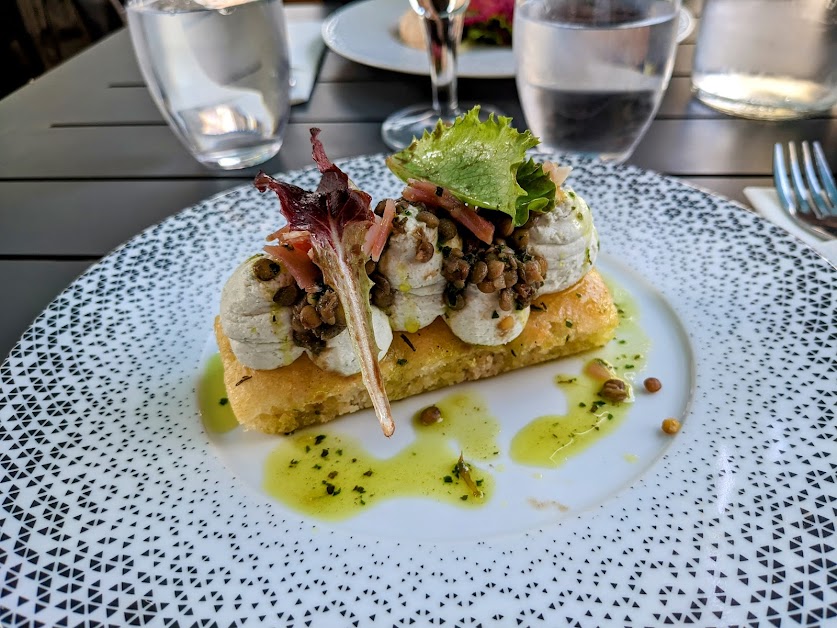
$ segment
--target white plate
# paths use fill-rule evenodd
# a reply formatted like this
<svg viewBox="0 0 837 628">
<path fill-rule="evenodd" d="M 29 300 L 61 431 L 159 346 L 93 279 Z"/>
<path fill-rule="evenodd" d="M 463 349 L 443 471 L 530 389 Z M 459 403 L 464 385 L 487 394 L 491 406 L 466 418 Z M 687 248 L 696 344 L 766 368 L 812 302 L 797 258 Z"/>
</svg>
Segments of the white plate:
<svg viewBox="0 0 837 628">
<path fill-rule="evenodd" d="M 323 23 L 322 35 L 327 46 L 337 53 L 353 61 L 373 67 L 417 75 L 429 75 L 430 68 L 427 52 L 404 45 L 398 36 L 398 20 L 410 8 L 406 0 L 364 0 L 349 4 L 331 14 Z M 463 47 L 460 51 L 457 64 L 458 76 L 464 78 L 511 78 L 515 76 L 515 63 L 511 47 L 498 47 L 474 45 Z M 678 33 L 678 42 L 683 41 L 695 27 L 689 10 L 682 8 L 680 14 Z"/>
<path fill-rule="evenodd" d="M 196 410 L 195 383 L 224 280 L 278 224 L 275 199 L 243 187 L 195 206 L 141 234 L 96 265 L 56 299 L 24 335 L 0 370 L 0 622 L 4 625 L 103 623 L 149 625 L 196 624 L 296 626 L 349 625 L 564 625 L 750 624 L 783 619 L 814 626 L 835 618 L 834 467 L 837 332 L 833 309 L 837 271 L 803 244 L 733 204 L 651 172 L 581 162 L 570 180 L 593 206 L 604 246 L 603 271 L 633 292 L 652 341 L 648 372 L 662 379 L 665 389 L 633 409 L 618 433 L 540 480 L 506 463 L 505 497 L 474 512 L 409 500 L 379 509 L 377 518 L 326 524 L 296 514 L 260 494 L 258 456 L 246 467 L 241 461 L 272 439 L 243 439 L 239 454 L 204 432 Z M 506 406 L 522 389 L 519 404 L 560 403 L 560 393 L 545 379 L 568 366 L 555 363 L 475 385 L 505 425 Z M 357 183 L 379 197 L 399 190 L 379 155 L 341 162 Z M 655 431 L 662 413 L 682 413 L 692 387 L 692 403 L 682 431 L 672 440 Z M 369 430 L 370 443 L 383 443 L 368 412 L 333 424 L 334 430 Z M 537 512 L 514 496 L 569 499 L 570 512 Z M 396 404 L 397 417 L 445 393 Z M 283 177 L 309 187 L 318 177 L 310 169 Z M 432 530 L 410 522 L 433 517 Z"/>
<path fill-rule="evenodd" d="M 403 44 L 398 36 L 398 20 L 410 8 L 409 3 L 389 0 L 364 0 L 349 4 L 330 15 L 323 24 L 322 34 L 327 46 L 339 54 L 353 61 L 369 66 L 411 74 L 428 75 L 430 70 L 428 55 L 425 50 L 415 49 Z M 459 78 L 505 78 L 514 77 L 514 60 L 511 47 L 471 46 L 460 49 L 457 66 Z"/>
</svg>

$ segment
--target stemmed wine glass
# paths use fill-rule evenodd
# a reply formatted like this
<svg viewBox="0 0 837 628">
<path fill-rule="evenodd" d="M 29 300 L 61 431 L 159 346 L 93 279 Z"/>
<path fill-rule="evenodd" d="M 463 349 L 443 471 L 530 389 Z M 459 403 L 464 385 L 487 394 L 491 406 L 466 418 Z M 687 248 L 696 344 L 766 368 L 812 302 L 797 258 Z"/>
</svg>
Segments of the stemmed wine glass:
<svg viewBox="0 0 837 628">
<path fill-rule="evenodd" d="M 462 35 L 464 15 L 470 0 L 409 0 L 413 10 L 421 16 L 425 27 L 430 63 L 430 72 L 432 87 L 432 105 L 421 104 L 408 107 L 391 114 L 382 124 L 382 139 L 392 150 L 400 150 L 410 145 L 414 137 L 420 138 L 425 130 L 432 130 L 440 119 L 448 125 L 461 113 L 458 100 L 456 62 L 458 46 Z M 482 105 L 481 117 L 485 117 L 496 109 Z"/>
</svg>

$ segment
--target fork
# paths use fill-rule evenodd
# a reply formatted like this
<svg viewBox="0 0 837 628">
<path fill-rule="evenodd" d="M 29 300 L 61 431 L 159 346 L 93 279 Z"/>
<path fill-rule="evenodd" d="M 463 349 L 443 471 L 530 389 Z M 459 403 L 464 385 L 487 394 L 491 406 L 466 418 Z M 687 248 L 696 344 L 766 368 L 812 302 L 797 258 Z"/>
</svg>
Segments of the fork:
<svg viewBox="0 0 837 628">
<path fill-rule="evenodd" d="M 778 196 L 782 206 L 791 218 L 806 232 L 825 240 L 837 238 L 837 187 L 819 141 L 813 142 L 813 153 L 807 141 L 801 142 L 803 166 L 801 168 L 795 143 L 791 141 L 787 144 L 790 164 L 790 183 L 785 162 L 782 144 L 777 142 L 774 146 L 773 173 Z"/>
</svg>

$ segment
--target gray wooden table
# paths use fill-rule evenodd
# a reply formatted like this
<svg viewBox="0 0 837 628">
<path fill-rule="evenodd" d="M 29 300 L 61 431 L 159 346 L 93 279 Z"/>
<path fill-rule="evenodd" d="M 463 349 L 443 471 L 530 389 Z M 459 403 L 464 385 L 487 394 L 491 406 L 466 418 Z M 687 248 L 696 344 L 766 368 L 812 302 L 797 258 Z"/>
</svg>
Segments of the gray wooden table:
<svg viewBox="0 0 837 628">
<path fill-rule="evenodd" d="M 5 357 L 28 324 L 62 289 L 98 259 L 146 227 L 206 197 L 251 180 L 255 171 L 211 172 L 194 161 L 167 128 L 142 81 L 126 31 L 119 32 L 0 102 L 0 290 L 4 296 L 0 317 L 0 359 Z M 669 174 L 746 204 L 742 191 L 748 185 L 770 185 L 771 149 L 775 141 L 815 139 L 822 141 L 831 163 L 837 163 L 837 116 L 834 111 L 818 118 L 788 123 L 765 123 L 727 117 L 698 103 L 690 95 L 690 73 L 694 50 L 694 34 L 679 46 L 673 79 L 658 114 L 630 163 Z M 327 133 L 330 157 L 337 158 L 387 150 L 380 138 L 380 122 L 395 109 L 429 98 L 429 79 L 364 67 L 326 50 L 310 102 L 294 107 L 282 151 L 263 167 L 270 173 L 310 165 L 309 126 L 317 125 Z M 522 122 L 514 80 L 461 80 L 461 99 L 491 101 Z M 322 5 L 292 5 L 288 7 L 289 22 L 325 16 L 329 9 Z"/>
</svg>

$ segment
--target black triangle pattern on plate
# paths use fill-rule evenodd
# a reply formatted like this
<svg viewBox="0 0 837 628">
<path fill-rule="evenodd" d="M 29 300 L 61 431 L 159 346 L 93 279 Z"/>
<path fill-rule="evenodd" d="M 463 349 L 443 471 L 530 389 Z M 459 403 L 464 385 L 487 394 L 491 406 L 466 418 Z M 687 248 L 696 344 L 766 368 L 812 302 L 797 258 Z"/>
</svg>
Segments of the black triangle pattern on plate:
<svg viewBox="0 0 837 628">
<path fill-rule="evenodd" d="M 362 539 L 285 516 L 242 488 L 213 455 L 195 413 L 194 382 L 198 357 L 211 327 L 220 289 L 230 271 L 254 250 L 278 220 L 275 204 L 246 186 L 196 206 L 144 232 L 103 260 L 61 294 L 27 330 L 0 370 L 0 626 L 151 625 L 297 626 L 490 625 L 825 625 L 837 621 L 837 554 L 835 548 L 837 405 L 837 273 L 827 262 L 771 225 L 726 202 L 669 179 L 635 169 L 580 163 L 571 181 L 592 205 L 605 249 L 654 282 L 683 320 L 699 360 L 695 399 L 686 427 L 670 450 L 641 481 L 594 510 L 527 534 L 451 545 L 418 544 L 406 539 Z M 379 198 L 399 191 L 378 155 L 344 162 L 353 180 Z M 286 176 L 298 185 L 311 186 L 317 177 L 311 169 Z"/>
</svg>

